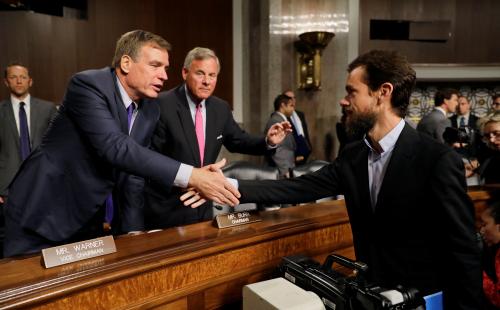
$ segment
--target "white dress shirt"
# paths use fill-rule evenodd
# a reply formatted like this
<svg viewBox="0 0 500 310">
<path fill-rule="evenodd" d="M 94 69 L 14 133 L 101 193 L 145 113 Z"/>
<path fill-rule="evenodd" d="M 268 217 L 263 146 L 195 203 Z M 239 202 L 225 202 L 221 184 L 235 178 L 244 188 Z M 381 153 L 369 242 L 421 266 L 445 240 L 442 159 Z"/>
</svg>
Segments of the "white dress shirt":
<svg viewBox="0 0 500 310">
<path fill-rule="evenodd" d="M 20 123 L 19 118 L 20 102 L 24 102 L 25 104 L 24 108 L 26 113 L 28 129 L 31 137 L 30 116 L 30 100 L 31 98 L 29 93 L 23 100 L 19 100 L 18 98 L 11 95 L 10 99 L 12 104 L 15 120 L 17 129 L 19 134 L 20 134 Z"/>
</svg>

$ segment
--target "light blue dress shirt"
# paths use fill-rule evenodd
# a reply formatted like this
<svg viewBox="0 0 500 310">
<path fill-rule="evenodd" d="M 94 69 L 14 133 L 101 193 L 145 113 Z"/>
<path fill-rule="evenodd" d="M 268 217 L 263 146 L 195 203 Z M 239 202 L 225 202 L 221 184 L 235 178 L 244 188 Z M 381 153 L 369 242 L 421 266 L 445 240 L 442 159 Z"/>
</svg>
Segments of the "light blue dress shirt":
<svg viewBox="0 0 500 310">
<path fill-rule="evenodd" d="M 173 184 L 175 186 L 183 188 L 187 188 L 189 180 L 193 170 L 193 166 L 188 165 L 181 163 Z M 133 103 L 135 104 L 126 92 L 122 85 L 120 81 L 117 76 L 117 82 L 121 98 L 124 104 L 126 109 Z M 137 104 L 132 116 L 131 125 L 129 131 L 129 135 L 138 114 Z"/>
<path fill-rule="evenodd" d="M 378 142 L 383 152 L 380 153 L 372 147 L 372 146 L 365 135 L 364 141 L 370 149 L 368 157 L 368 170 L 369 184 L 372 206 L 374 208 L 376 204 L 378 195 L 383 181 L 388 164 L 392 155 L 392 152 L 397 141 L 404 127 L 405 123 L 402 118 L 397 125 Z"/>
</svg>

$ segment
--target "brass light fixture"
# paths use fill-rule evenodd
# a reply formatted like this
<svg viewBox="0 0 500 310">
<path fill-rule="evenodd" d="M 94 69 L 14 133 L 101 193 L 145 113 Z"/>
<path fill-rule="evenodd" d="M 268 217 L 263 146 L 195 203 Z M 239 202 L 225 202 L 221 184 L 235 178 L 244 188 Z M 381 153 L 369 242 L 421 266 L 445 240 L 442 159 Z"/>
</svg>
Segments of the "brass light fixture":
<svg viewBox="0 0 500 310">
<path fill-rule="evenodd" d="M 313 32 L 306 32 L 299 35 L 300 40 L 296 41 L 294 44 L 297 51 L 297 72 L 296 72 L 298 88 L 308 90 L 321 90 L 321 54 L 323 50 L 328 44 L 334 36 L 334 33 L 322 31 L 315 31 Z"/>
</svg>

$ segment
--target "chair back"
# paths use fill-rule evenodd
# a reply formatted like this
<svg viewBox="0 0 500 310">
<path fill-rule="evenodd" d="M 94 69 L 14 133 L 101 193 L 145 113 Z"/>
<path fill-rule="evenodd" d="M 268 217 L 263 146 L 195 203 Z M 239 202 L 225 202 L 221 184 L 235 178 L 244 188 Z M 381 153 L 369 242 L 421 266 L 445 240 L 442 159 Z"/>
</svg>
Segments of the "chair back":
<svg viewBox="0 0 500 310">
<path fill-rule="evenodd" d="M 231 178 L 243 180 L 277 180 L 279 176 L 279 170 L 275 167 L 263 166 L 243 161 L 236 161 L 228 164 L 222 169 L 224 176 Z M 280 206 L 273 206 L 250 203 L 244 203 L 246 204 L 241 204 L 235 207 L 234 210 L 227 206 L 220 206 L 214 209 L 214 215 L 236 211 L 236 212 L 252 210 L 265 210 L 278 209 Z M 222 207 L 222 210 L 217 210 L 221 208 Z"/>
<path fill-rule="evenodd" d="M 303 164 L 292 169 L 292 177 L 298 177 L 302 175 L 314 172 L 329 164 L 329 162 L 321 160 L 316 160 Z"/>
</svg>

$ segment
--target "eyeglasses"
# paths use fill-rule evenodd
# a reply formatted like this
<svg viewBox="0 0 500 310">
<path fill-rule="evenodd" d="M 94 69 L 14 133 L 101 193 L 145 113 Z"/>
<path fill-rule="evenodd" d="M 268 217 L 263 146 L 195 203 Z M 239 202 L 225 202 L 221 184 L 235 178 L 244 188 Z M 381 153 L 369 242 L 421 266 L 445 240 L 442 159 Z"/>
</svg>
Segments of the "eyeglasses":
<svg viewBox="0 0 500 310">
<path fill-rule="evenodd" d="M 493 132 L 484 133 L 482 136 L 482 137 L 484 141 L 488 141 L 492 138 L 494 138 L 496 140 L 500 140 L 500 131 L 491 131 Z"/>
</svg>

